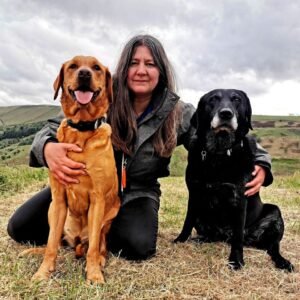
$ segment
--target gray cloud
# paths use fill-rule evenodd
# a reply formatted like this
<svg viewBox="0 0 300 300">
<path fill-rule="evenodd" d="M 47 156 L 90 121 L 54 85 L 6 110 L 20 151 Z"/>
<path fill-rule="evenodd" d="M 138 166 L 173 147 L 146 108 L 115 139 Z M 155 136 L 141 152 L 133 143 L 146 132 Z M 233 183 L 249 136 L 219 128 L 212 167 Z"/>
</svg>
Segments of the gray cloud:
<svg viewBox="0 0 300 300">
<path fill-rule="evenodd" d="M 216 82 L 216 76 L 221 82 L 224 75 L 232 72 L 242 73 L 254 70 L 258 80 L 270 79 L 274 80 L 299 79 L 299 73 L 300 61 L 298 57 L 300 42 L 300 24 L 299 20 L 300 4 L 295 1 L 282 2 L 272 1 L 219 1 L 219 6 L 211 5 L 210 14 L 207 10 L 200 13 L 196 10 L 185 19 L 183 24 L 186 28 L 186 38 L 181 53 L 181 63 L 188 62 L 187 74 L 194 74 L 196 80 L 200 81 L 210 88 L 212 82 Z M 194 88 L 196 83 L 192 80 L 189 87 Z M 227 6 L 228 2 L 235 5 Z"/>
<path fill-rule="evenodd" d="M 74 55 L 81 54 L 95 55 L 113 70 L 123 45 L 132 36 L 139 33 L 149 33 L 158 37 L 164 45 L 177 74 L 180 89 L 203 92 L 218 87 L 234 87 L 244 89 L 253 96 L 267 94 L 274 84 L 291 80 L 300 83 L 300 61 L 298 57 L 300 52 L 300 2 L 295 0 L 280 1 L 276 0 L 237 0 L 219 1 L 175 0 L 155 1 L 123 0 L 76 1 L 0 0 L 1 10 L 0 15 L 1 37 L 0 60 L 0 105 L 27 103 L 33 101 L 37 103 L 50 102 L 52 97 L 52 83 L 62 63 Z"/>
</svg>

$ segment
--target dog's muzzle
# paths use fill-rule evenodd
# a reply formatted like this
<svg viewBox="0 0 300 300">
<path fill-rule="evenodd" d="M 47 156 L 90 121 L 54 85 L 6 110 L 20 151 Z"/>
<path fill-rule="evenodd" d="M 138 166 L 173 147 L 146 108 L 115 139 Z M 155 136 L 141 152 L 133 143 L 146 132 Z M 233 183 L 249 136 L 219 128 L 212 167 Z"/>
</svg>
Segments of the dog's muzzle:
<svg viewBox="0 0 300 300">
<path fill-rule="evenodd" d="M 237 130 L 238 126 L 237 117 L 235 113 L 232 109 L 228 108 L 222 108 L 216 112 L 211 122 L 211 128 L 216 131 L 223 130 L 233 131 Z"/>
<path fill-rule="evenodd" d="M 69 88 L 68 90 L 74 101 L 75 101 L 82 105 L 86 105 L 92 101 L 100 94 L 101 90 L 102 89 L 99 89 L 95 91 L 91 89 L 91 86 L 92 74 L 89 70 L 85 69 L 81 69 L 78 73 L 77 78 L 77 87 L 78 88 L 74 89 Z"/>
</svg>

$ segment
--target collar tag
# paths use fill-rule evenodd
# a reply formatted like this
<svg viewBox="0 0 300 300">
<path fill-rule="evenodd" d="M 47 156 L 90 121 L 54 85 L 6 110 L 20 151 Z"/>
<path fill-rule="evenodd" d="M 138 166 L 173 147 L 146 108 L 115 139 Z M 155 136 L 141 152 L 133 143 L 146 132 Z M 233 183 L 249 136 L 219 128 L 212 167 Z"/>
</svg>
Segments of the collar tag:
<svg viewBox="0 0 300 300">
<path fill-rule="evenodd" d="M 100 119 L 100 123 L 98 118 L 95 122 L 94 128 L 95 130 L 99 127 L 99 122 L 101 126 L 101 121 Z"/>
<path fill-rule="evenodd" d="M 201 153 L 202 161 L 204 161 L 206 159 L 207 153 L 205 150 L 202 150 Z"/>
</svg>

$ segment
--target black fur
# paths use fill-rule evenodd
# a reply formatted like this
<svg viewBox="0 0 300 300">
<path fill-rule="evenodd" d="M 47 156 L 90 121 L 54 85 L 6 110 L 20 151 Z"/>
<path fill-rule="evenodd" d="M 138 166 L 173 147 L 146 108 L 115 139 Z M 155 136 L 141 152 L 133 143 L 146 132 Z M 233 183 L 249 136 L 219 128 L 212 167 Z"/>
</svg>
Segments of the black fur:
<svg viewBox="0 0 300 300">
<path fill-rule="evenodd" d="M 225 241 L 231 243 L 231 252 L 229 258 L 229 264 L 234 270 L 239 269 L 244 265 L 243 254 L 243 246 L 246 245 L 266 250 L 274 262 L 277 268 L 293 271 L 293 265 L 279 254 L 279 244 L 284 232 L 284 225 L 279 208 L 275 205 L 262 203 L 259 194 L 249 197 L 244 196 L 245 184 L 251 180 L 251 174 L 254 168 L 254 160 L 256 149 L 256 142 L 254 138 L 246 135 L 251 127 L 251 107 L 249 99 L 243 91 L 235 90 L 222 90 L 218 89 L 208 93 L 201 98 L 191 122 L 197 129 L 197 134 L 190 148 L 188 156 L 188 164 L 186 172 L 186 181 L 189 192 L 188 210 L 182 231 L 174 242 L 183 242 L 188 239 L 194 227 L 199 235 L 197 239 L 204 242 Z"/>
</svg>

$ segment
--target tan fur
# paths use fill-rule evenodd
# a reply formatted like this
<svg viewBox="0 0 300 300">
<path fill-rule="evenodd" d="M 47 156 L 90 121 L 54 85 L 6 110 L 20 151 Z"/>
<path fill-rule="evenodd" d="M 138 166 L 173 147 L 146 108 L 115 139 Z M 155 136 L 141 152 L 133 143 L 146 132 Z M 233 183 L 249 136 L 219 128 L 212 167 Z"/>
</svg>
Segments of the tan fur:
<svg viewBox="0 0 300 300">
<path fill-rule="evenodd" d="M 104 283 L 104 278 L 99 266 L 104 267 L 106 255 L 106 236 L 108 232 L 113 218 L 117 215 L 120 205 L 120 201 L 118 197 L 118 181 L 111 139 L 111 130 L 110 125 L 104 124 L 94 131 L 87 131 L 81 132 L 69 126 L 65 118 L 58 129 L 57 137 L 60 142 L 76 144 L 83 149 L 82 153 L 69 152 L 68 156 L 75 161 L 85 163 L 87 175 L 78 176 L 80 184 L 70 184 L 66 187 L 59 183 L 49 171 L 52 196 L 52 200 L 48 215 L 50 230 L 48 241 L 43 262 L 33 279 L 48 279 L 51 273 L 55 268 L 57 253 L 63 233 L 66 241 L 75 248 L 76 256 L 82 256 L 87 248 L 86 259 L 87 281 L 95 283 Z M 59 89 L 62 88 L 61 104 L 66 117 L 76 123 L 80 121 L 92 121 L 105 115 L 112 100 L 112 89 L 110 72 L 98 61 L 92 57 L 77 56 L 68 62 L 64 63 L 58 76 L 54 83 L 55 94 L 54 99 L 58 96 Z M 102 90 L 96 99 L 85 105 L 81 105 L 72 98 L 69 90 L 76 90 L 78 86 L 78 74 L 81 69 L 89 70 L 92 75 L 90 87 L 93 91 Z M 100 71 L 95 69 L 95 65 L 100 66 Z"/>
</svg>

